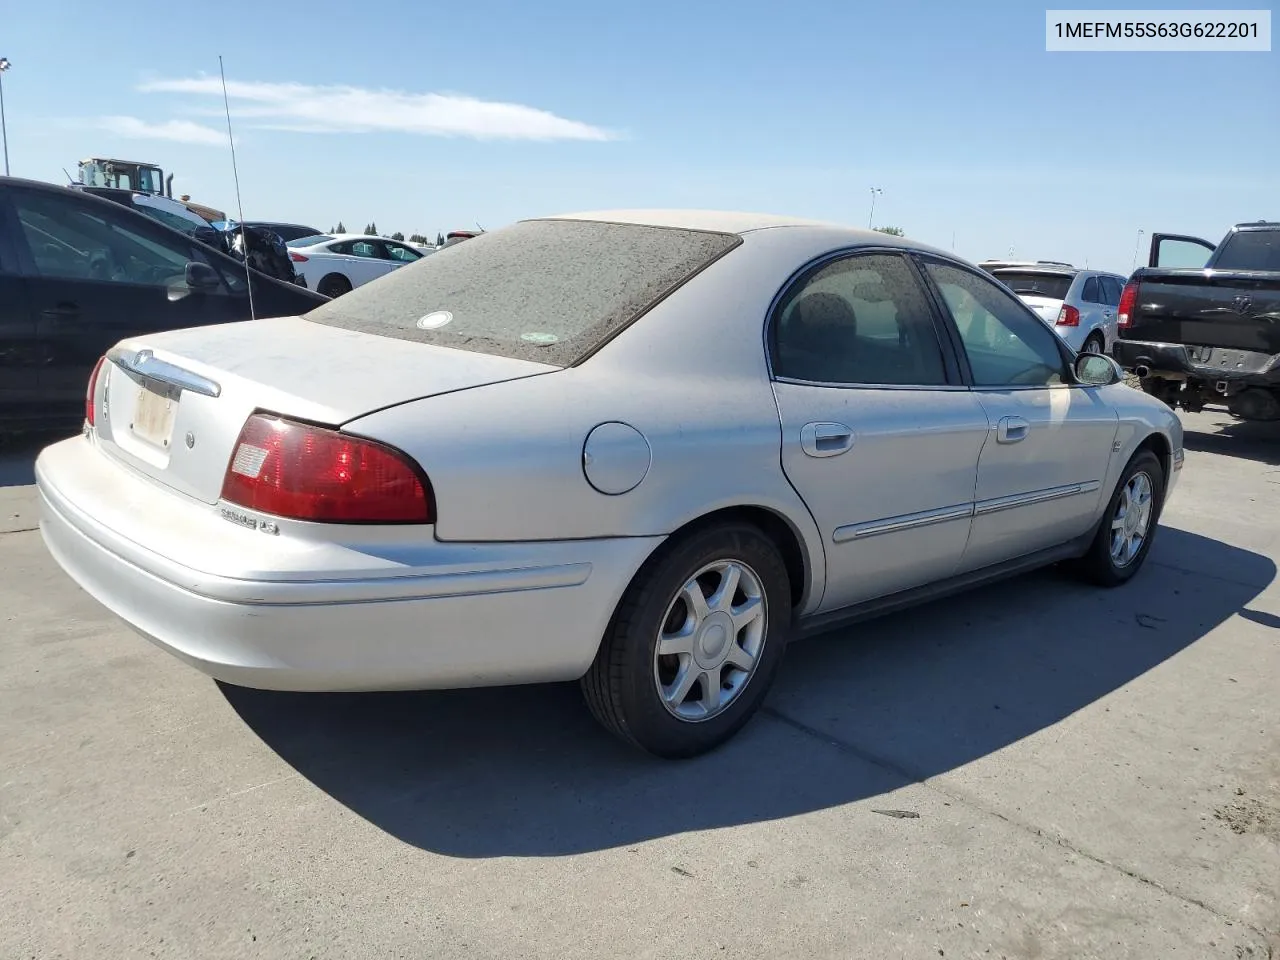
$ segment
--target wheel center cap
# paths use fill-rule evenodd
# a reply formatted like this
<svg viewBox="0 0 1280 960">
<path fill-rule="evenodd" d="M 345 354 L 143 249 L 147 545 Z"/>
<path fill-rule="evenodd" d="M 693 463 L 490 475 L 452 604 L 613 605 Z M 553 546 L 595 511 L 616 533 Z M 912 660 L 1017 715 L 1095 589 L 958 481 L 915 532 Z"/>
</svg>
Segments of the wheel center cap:
<svg viewBox="0 0 1280 960">
<path fill-rule="evenodd" d="M 709 668 L 719 665 L 725 660 L 734 636 L 731 619 L 724 613 L 718 611 L 710 614 L 699 630 L 694 647 L 695 658 L 702 667 Z"/>
</svg>

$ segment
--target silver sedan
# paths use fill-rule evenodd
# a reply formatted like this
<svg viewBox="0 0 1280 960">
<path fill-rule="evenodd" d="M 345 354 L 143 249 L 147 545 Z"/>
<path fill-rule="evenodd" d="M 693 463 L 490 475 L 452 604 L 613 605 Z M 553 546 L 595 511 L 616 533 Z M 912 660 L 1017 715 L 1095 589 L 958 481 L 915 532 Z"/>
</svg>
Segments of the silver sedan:
<svg viewBox="0 0 1280 960">
<path fill-rule="evenodd" d="M 47 447 L 37 461 L 44 541 L 76 582 L 146 637 L 206 674 L 237 685 L 306 691 L 435 688 L 579 679 L 593 713 L 621 738 L 662 757 L 692 756 L 728 740 L 761 705 L 792 638 L 1063 560 L 1100 586 L 1122 585 L 1141 568 L 1183 461 L 1181 425 L 1164 404 L 1126 385 L 1109 357 L 1073 354 L 1026 306 L 970 263 L 906 240 L 827 224 L 744 214 L 651 211 L 577 215 L 526 221 L 454 246 L 301 316 L 179 331 L 124 341 L 100 362 L 88 386 L 84 435 Z"/>
</svg>

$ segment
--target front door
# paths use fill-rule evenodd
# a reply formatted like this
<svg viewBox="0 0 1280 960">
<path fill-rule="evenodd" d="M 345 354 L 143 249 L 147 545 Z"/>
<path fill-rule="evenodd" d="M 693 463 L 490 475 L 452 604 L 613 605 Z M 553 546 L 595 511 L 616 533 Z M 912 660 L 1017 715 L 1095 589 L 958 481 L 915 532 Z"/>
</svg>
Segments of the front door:
<svg viewBox="0 0 1280 960">
<path fill-rule="evenodd" d="M 47 403 L 60 407 L 82 402 L 87 380 L 97 359 L 121 339 L 133 335 L 247 318 L 246 295 L 233 293 L 225 284 L 208 291 L 190 289 L 185 282 L 186 264 L 200 255 L 189 240 L 124 207 L 68 191 L 61 193 L 39 188 L 13 188 L 11 194 L 18 227 L 16 232 L 28 276 L 28 287 L 42 359 L 39 388 Z"/>
<path fill-rule="evenodd" d="M 828 578 L 819 610 L 825 612 L 944 578 L 956 570 L 968 538 L 977 461 L 989 425 L 981 404 L 960 383 L 954 355 L 944 351 L 937 323 L 913 265 L 896 251 L 846 255 L 813 268 L 790 287 L 771 317 L 769 341 L 775 393 L 782 426 L 782 464 L 786 475 L 808 507 L 823 537 Z"/>
<path fill-rule="evenodd" d="M 0 417 L 20 417 L 28 413 L 39 415 L 37 387 L 41 353 L 36 337 L 36 325 L 30 302 L 26 278 L 19 264 L 16 222 L 7 203 L 8 190 L 0 187 Z"/>
<path fill-rule="evenodd" d="M 974 396 L 986 413 L 991 432 L 979 456 L 972 528 L 961 569 L 972 570 L 1062 544 L 1089 531 L 1098 518 L 1102 500 L 1112 492 L 1103 488 L 1118 430 L 1118 414 L 1100 395 L 1100 389 L 1073 385 L 1066 356 L 1057 338 L 1026 307 L 980 273 L 950 263 L 928 260 L 925 267 L 950 313 L 962 343 L 970 371 Z"/>
</svg>

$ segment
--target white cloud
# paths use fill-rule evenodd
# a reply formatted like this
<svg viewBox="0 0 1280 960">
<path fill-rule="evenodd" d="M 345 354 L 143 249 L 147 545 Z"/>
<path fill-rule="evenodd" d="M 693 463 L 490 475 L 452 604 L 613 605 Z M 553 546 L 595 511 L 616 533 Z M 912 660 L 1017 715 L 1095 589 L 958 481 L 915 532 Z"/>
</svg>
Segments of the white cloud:
<svg viewBox="0 0 1280 960">
<path fill-rule="evenodd" d="M 120 137 L 132 139 L 166 140 L 193 144 L 218 145 L 226 143 L 226 133 L 215 128 L 184 120 L 172 120 L 160 123 L 149 123 L 138 118 L 129 116 L 108 116 L 97 119 L 97 126 Z"/>
<path fill-rule="evenodd" d="M 393 132 L 488 139 L 605 141 L 617 138 L 610 131 L 529 106 L 478 99 L 454 94 L 425 93 L 420 94 L 345 86 L 316 86 L 300 84 L 231 81 L 226 85 L 229 98 L 239 102 L 233 111 L 234 119 L 251 119 L 260 128 L 316 133 L 337 132 Z M 151 81 L 140 86 L 141 91 L 194 94 L 222 97 L 222 84 L 217 77 L 192 78 Z"/>
</svg>

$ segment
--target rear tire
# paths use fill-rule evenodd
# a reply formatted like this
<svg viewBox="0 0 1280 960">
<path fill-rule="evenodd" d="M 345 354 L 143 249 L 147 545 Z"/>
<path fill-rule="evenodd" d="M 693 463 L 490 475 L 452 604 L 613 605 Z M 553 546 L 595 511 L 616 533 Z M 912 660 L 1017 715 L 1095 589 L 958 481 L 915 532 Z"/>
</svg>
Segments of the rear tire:
<svg viewBox="0 0 1280 960">
<path fill-rule="evenodd" d="M 1075 563 L 1076 572 L 1086 580 L 1100 586 L 1115 587 L 1128 582 L 1143 565 L 1155 536 L 1163 506 L 1165 489 L 1165 473 L 1159 458 L 1148 449 L 1136 453 L 1123 472 L 1103 515 L 1087 554 Z M 1141 535 L 1140 543 L 1134 536 Z"/>
<path fill-rule="evenodd" d="M 616 609 L 593 664 L 580 682 L 587 704 L 599 722 L 622 740 L 661 758 L 675 759 L 694 757 L 716 748 L 734 736 L 757 711 L 780 667 L 791 623 L 791 587 L 784 560 L 773 541 L 751 524 L 732 522 L 701 529 L 664 546 L 639 572 Z"/>
<path fill-rule="evenodd" d="M 317 292 L 327 297 L 334 298 L 350 292 L 353 288 L 349 280 L 343 274 L 328 274 L 321 280 L 317 287 Z"/>
</svg>

